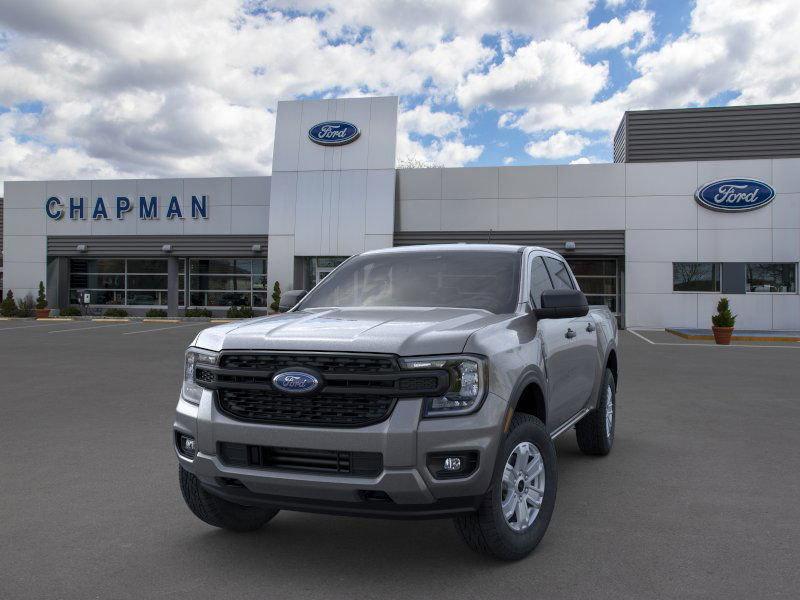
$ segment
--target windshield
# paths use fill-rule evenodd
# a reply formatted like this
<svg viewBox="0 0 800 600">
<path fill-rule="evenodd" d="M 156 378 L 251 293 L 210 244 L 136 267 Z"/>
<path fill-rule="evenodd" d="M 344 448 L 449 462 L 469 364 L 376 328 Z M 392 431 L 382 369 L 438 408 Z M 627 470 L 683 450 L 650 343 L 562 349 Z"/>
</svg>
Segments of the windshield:
<svg viewBox="0 0 800 600">
<path fill-rule="evenodd" d="M 499 314 L 513 312 L 517 304 L 521 254 L 508 251 L 444 251 L 404 252 L 361 255 L 346 262 L 330 275 L 302 300 L 298 308 L 387 306 L 396 307 L 445 307 L 482 309 Z"/>
</svg>

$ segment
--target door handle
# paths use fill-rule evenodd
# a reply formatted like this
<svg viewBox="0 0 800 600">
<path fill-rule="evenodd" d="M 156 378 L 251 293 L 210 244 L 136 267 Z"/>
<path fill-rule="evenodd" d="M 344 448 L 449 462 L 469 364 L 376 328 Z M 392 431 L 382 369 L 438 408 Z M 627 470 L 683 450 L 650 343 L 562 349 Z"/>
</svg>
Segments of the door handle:
<svg viewBox="0 0 800 600">
<path fill-rule="evenodd" d="M 569 327 L 567 331 L 565 334 L 565 338 L 570 339 L 576 337 L 577 334 L 570 328 Z"/>
<path fill-rule="evenodd" d="M 594 324 L 590 322 L 590 323 L 587 324 L 586 331 L 589 332 L 594 332 L 596 328 Z"/>
</svg>

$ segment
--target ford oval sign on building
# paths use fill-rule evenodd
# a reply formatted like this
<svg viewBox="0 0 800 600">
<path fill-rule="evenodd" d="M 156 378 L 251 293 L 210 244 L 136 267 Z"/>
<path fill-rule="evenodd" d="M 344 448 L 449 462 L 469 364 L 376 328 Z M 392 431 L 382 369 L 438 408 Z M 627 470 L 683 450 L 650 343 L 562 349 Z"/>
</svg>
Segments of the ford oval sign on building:
<svg viewBox="0 0 800 600">
<path fill-rule="evenodd" d="M 358 127 L 351 123 L 342 121 L 329 121 L 317 124 L 310 128 L 308 134 L 310 140 L 318 144 L 327 146 L 340 145 L 351 143 L 359 137 L 360 133 Z"/>
<path fill-rule="evenodd" d="M 728 212 L 742 212 L 757 209 L 767 205 L 772 201 L 775 195 L 773 188 L 767 184 L 760 181 L 748 179 L 727 179 L 707 184 L 696 191 L 695 198 L 699 204 L 712 210 Z"/>
<path fill-rule="evenodd" d="M 319 385 L 319 379 L 310 373 L 303 371 L 284 371 L 276 374 L 272 379 L 272 383 L 274 387 L 283 392 L 300 394 L 314 391 Z"/>
</svg>

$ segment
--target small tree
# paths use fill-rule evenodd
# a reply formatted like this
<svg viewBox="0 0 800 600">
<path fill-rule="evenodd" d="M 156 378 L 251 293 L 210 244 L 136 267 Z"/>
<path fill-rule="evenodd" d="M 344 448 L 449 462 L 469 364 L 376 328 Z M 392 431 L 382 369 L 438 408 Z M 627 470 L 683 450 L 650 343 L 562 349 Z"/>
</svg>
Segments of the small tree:
<svg viewBox="0 0 800 600">
<path fill-rule="evenodd" d="M 24 298 L 19 300 L 16 313 L 16 316 L 21 317 L 30 317 L 34 316 L 34 312 L 35 302 L 32 294 L 28 293 Z"/>
<path fill-rule="evenodd" d="M 0 304 L 0 313 L 4 317 L 11 317 L 16 316 L 17 312 L 17 308 L 15 299 L 11 290 L 8 290 L 6 297 Z"/>
<path fill-rule="evenodd" d="M 38 293 L 35 305 L 37 309 L 45 309 L 47 306 L 47 302 L 44 284 L 40 280 L 38 288 Z"/>
<path fill-rule="evenodd" d="M 719 301 L 717 307 L 717 314 L 712 316 L 712 322 L 715 327 L 734 327 L 736 316 L 730 311 L 729 301 L 726 297 L 722 297 Z"/>
<path fill-rule="evenodd" d="M 276 281 L 273 286 L 272 299 L 273 301 L 270 306 L 271 311 L 275 313 L 279 312 L 280 308 L 281 290 L 280 285 L 278 281 Z"/>
</svg>

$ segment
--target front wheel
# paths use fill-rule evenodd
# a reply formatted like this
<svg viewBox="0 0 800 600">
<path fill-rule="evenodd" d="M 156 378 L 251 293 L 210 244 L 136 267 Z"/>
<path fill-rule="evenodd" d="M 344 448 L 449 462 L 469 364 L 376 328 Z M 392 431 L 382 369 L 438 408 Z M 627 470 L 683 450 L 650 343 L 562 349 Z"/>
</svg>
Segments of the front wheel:
<svg viewBox="0 0 800 600">
<path fill-rule="evenodd" d="M 554 509 L 557 485 L 557 470 L 555 448 L 541 421 L 529 415 L 519 413 L 513 417 L 510 428 L 501 446 L 492 481 L 477 512 L 455 518 L 455 526 L 463 540 L 474 550 L 504 560 L 517 560 L 525 557 L 538 545 L 545 533 Z"/>
<path fill-rule="evenodd" d="M 203 489 L 197 477 L 179 466 L 179 481 L 182 495 L 188 507 L 195 516 L 210 525 L 236 532 L 245 532 L 258 530 L 267 522 L 273 518 L 279 511 L 239 505 L 213 495 Z"/>
</svg>

